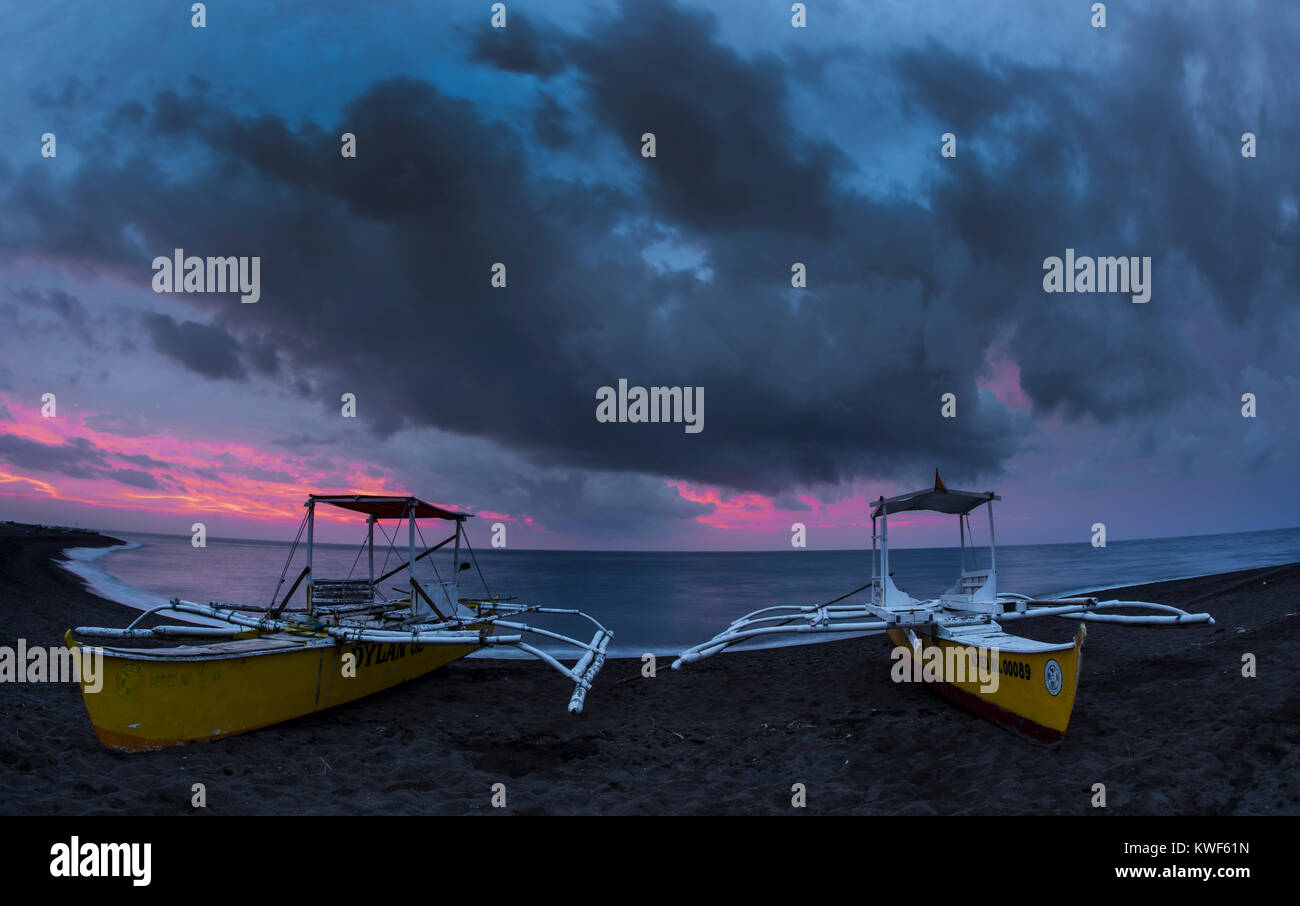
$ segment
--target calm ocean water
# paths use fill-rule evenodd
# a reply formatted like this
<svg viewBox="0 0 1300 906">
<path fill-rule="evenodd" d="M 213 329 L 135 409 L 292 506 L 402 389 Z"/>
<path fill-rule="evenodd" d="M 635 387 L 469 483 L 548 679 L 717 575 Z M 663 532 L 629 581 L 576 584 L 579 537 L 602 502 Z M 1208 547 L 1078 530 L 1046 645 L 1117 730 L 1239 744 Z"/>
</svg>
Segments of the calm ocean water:
<svg viewBox="0 0 1300 906">
<path fill-rule="evenodd" d="M 516 595 L 521 601 L 587 611 L 615 632 L 611 655 L 638 656 L 647 650 L 666 655 L 702 641 L 750 610 L 775 604 L 819 604 L 870 581 L 870 551 L 809 551 L 736 553 L 511 551 L 490 549 L 476 553 L 492 593 Z M 1252 533 L 1116 542 L 1098 550 L 1086 543 L 1005 547 L 998 550 L 999 590 L 1045 596 L 1300 561 L 1300 528 Z M 173 596 L 192 601 L 266 605 L 271 602 L 289 547 L 287 543 L 210 539 L 205 549 L 192 548 L 189 536 L 115 533 L 131 543 L 128 547 L 71 550 L 71 567 L 101 595 L 139 609 L 162 603 Z M 899 587 L 916 597 L 932 597 L 948 589 L 959 571 L 957 549 L 891 549 L 891 568 Z M 317 545 L 316 575 L 337 578 L 366 575 L 367 563 L 351 546 Z M 462 593 L 472 595 L 482 591 L 476 571 L 462 572 Z M 436 566 L 445 579 L 451 573 L 450 553 L 438 552 Z M 287 575 L 286 590 L 301 567 L 300 561 Z M 431 568 L 419 576 L 424 583 L 434 581 Z M 585 624 L 570 634 L 590 638 Z M 987 548 L 978 551 L 980 565 L 986 565 Z M 382 555 L 376 551 L 376 573 L 381 572 Z M 389 557 L 389 568 L 401 560 Z"/>
</svg>

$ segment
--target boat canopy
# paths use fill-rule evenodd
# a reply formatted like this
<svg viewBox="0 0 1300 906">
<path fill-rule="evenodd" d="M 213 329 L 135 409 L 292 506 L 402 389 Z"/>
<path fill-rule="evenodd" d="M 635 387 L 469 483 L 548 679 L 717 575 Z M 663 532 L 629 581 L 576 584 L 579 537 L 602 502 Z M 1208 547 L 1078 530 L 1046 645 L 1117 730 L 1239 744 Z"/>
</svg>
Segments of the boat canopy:
<svg viewBox="0 0 1300 906">
<path fill-rule="evenodd" d="M 878 501 L 872 511 L 872 518 L 877 518 L 884 512 L 890 515 L 908 511 L 932 511 L 955 515 L 964 515 L 981 505 L 1001 498 L 993 492 L 977 492 L 947 489 L 940 486 L 935 488 L 921 490 Z"/>
<path fill-rule="evenodd" d="M 405 519 L 414 512 L 415 518 L 434 518 L 461 521 L 469 518 L 471 514 L 454 512 L 418 499 L 414 497 L 405 497 L 353 494 L 351 495 L 310 495 L 308 503 L 323 503 L 366 514 L 376 518 Z"/>
</svg>

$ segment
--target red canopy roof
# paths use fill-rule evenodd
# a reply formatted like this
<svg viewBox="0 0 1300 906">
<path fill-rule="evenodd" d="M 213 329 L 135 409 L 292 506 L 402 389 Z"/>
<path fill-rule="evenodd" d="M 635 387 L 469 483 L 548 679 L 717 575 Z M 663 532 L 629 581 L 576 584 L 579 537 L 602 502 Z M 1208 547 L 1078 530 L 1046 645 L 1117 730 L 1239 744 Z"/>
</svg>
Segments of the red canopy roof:
<svg viewBox="0 0 1300 906">
<path fill-rule="evenodd" d="M 327 504 L 381 518 L 400 519 L 406 518 L 414 506 L 415 518 L 433 518 L 462 521 L 472 514 L 452 512 L 414 497 L 403 497 L 353 494 L 351 495 L 310 495 L 310 500 Z"/>
</svg>

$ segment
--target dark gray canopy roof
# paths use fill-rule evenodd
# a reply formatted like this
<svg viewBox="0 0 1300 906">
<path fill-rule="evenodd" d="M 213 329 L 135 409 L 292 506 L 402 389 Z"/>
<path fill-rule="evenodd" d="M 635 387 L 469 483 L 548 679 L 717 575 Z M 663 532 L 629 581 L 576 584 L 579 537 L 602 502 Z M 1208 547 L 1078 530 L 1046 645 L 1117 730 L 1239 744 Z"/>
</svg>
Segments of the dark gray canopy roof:
<svg viewBox="0 0 1300 906">
<path fill-rule="evenodd" d="M 910 511 L 932 511 L 955 515 L 963 515 L 981 505 L 1001 498 L 992 492 L 979 492 L 928 488 L 876 502 L 872 512 L 873 518 L 880 517 L 882 509 L 889 514 Z"/>
</svg>

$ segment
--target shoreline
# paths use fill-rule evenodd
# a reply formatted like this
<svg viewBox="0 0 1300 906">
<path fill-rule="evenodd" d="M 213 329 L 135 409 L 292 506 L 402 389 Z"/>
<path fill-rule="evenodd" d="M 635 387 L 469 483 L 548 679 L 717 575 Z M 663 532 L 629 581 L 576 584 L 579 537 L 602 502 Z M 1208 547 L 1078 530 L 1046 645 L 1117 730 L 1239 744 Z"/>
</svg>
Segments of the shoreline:
<svg viewBox="0 0 1300 906">
<path fill-rule="evenodd" d="M 141 542 L 114 538 L 80 529 L 80 534 L 70 536 L 80 540 L 88 536 L 109 540 L 91 545 L 69 546 L 55 559 L 59 566 L 82 581 L 89 592 L 99 598 L 123 606 L 133 619 L 148 607 L 165 603 L 171 595 L 122 582 L 98 564 L 113 554 L 136 550 L 145 545 Z M 1047 598 L 1057 597 L 1092 596 L 1105 600 L 1108 593 L 1158 584 L 1179 582 L 1211 577 L 1222 574 L 1214 571 L 1137 577 L 1130 581 L 1099 585 L 1062 585 L 1056 591 L 1041 592 L 1036 596 Z M 704 626 L 693 640 L 660 647 L 626 645 L 616 636 L 617 643 L 606 653 L 609 660 L 639 659 L 650 651 L 660 658 L 675 657 L 683 646 L 697 642 L 721 628 L 720 624 Z M 737 653 L 834 643 L 840 641 L 805 637 L 797 640 L 767 640 L 735 648 Z M 529 657 L 498 649 L 474 653 L 470 657 L 476 660 L 531 661 Z M 1261 565 L 1240 566 L 1234 563 L 1225 563 L 1229 572 L 1283 565 L 1296 561 L 1270 562 L 1271 556 Z M 216 623 L 200 617 L 185 618 L 175 616 L 168 619 L 199 624 Z M 78 550 L 95 551 L 98 555 L 80 557 L 72 555 Z M 188 535 L 158 535 L 170 539 L 185 539 Z M 647 551 L 647 555 L 674 554 L 679 552 Z M 1297 529 L 1278 529 L 1269 531 L 1292 532 Z M 710 556 L 715 552 L 699 552 Z"/>
<path fill-rule="evenodd" d="M 887 645 L 880 637 L 731 653 L 674 672 L 661 656 L 655 678 L 642 678 L 640 659 L 611 659 L 595 683 L 583 716 L 568 715 L 564 679 L 533 663 L 470 659 L 360 702 L 228 739 L 146 753 L 119 754 L 98 743 L 75 685 L 0 684 L 0 814 L 192 814 L 190 784 L 205 782 L 212 814 L 790 814 L 791 784 L 806 784 L 808 814 L 1300 814 L 1300 694 L 1297 690 L 1300 563 L 1125 587 L 1125 595 L 1213 613 L 1218 625 L 1168 628 L 1090 624 L 1072 727 L 1059 750 L 1034 746 L 920 688 L 897 686 L 889 680 Z M 134 609 L 96 596 L 60 563 L 63 547 L 112 547 L 119 539 L 70 533 L 23 537 L 0 525 L 0 575 L 6 590 L 0 609 L 0 644 L 58 645 L 69 625 L 119 625 Z M 1075 623 L 1045 619 L 1024 624 L 1050 640 L 1072 636 Z M 509 807 L 491 808 L 492 784 L 507 784 Z M 1107 809 L 1091 807 L 1092 784 L 1107 784 Z M 1257 657 L 1258 677 L 1241 678 L 1241 656 Z"/>
</svg>

